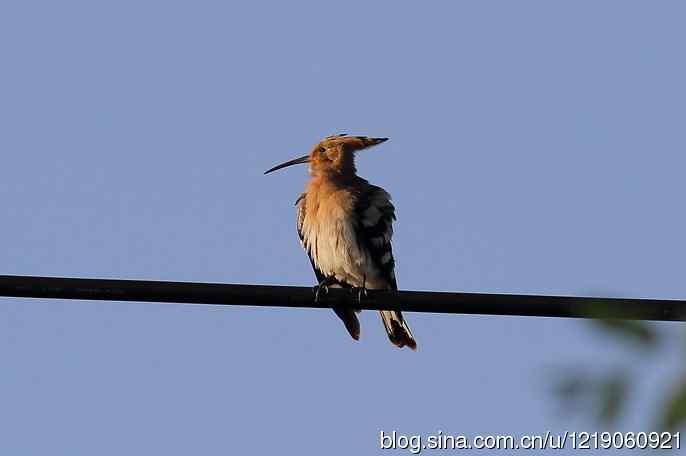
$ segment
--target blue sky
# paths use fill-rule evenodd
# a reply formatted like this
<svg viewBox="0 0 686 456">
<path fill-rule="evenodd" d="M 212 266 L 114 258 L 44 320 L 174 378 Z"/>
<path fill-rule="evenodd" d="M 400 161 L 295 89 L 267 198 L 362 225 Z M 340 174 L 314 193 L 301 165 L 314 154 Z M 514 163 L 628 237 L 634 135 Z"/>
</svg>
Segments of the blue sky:
<svg viewBox="0 0 686 456">
<path fill-rule="evenodd" d="M 392 193 L 398 214 L 394 247 L 399 285 L 402 289 L 683 298 L 686 218 L 683 211 L 686 90 L 684 7 L 680 2 L 322 2 L 87 2 L 5 1 L 0 8 L 0 150 L 0 196 L 4 210 L 0 251 L 1 273 L 15 274 L 299 285 L 315 283 L 309 264 L 296 239 L 293 203 L 305 185 L 305 166 L 263 177 L 270 166 L 303 154 L 323 136 L 339 132 L 388 137 L 392 140 L 358 157 L 359 174 Z M 562 367 L 600 370 L 629 363 L 641 376 L 625 429 L 651 430 L 655 394 L 674 373 L 680 354 L 665 347 L 657 360 L 644 360 L 576 320 L 420 314 L 406 315 L 420 346 L 416 354 L 390 346 L 375 312 L 362 314 L 362 341 L 354 344 L 332 312 L 325 310 L 3 299 L 0 308 L 0 453 L 13 455 L 252 454 L 299 451 L 303 454 L 391 454 L 378 449 L 378 432 L 477 434 L 596 430 L 589 415 L 565 415 L 550 393 L 550 377 Z M 675 332 L 678 326 L 662 323 L 660 330 Z"/>
</svg>

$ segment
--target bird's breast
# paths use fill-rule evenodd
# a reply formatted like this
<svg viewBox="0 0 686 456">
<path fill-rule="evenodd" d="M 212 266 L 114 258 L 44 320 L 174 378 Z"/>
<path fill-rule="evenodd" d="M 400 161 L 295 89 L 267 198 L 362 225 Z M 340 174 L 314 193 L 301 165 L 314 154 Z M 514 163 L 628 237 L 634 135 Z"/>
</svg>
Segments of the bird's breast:
<svg viewBox="0 0 686 456">
<path fill-rule="evenodd" d="M 305 215 L 302 226 L 303 245 L 317 268 L 327 277 L 333 277 L 337 280 L 359 288 L 366 282 L 368 288 L 372 288 L 369 284 L 373 281 L 375 275 L 372 270 L 372 264 L 369 254 L 360 244 L 357 237 L 357 227 L 358 221 L 354 210 L 355 206 L 355 197 L 352 192 L 343 189 L 335 191 L 310 191 L 305 194 Z"/>
</svg>

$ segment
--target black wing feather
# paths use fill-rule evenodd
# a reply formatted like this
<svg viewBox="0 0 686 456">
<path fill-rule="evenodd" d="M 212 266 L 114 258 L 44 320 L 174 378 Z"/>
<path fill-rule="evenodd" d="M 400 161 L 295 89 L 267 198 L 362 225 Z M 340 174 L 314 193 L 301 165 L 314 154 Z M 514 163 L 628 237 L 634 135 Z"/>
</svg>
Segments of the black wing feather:
<svg viewBox="0 0 686 456">
<path fill-rule="evenodd" d="M 391 241 L 393 230 L 392 223 L 396 220 L 395 209 L 386 191 L 377 186 L 368 184 L 361 186 L 362 190 L 358 196 L 355 210 L 358 222 L 357 227 L 357 240 L 359 244 L 368 250 L 375 267 L 379 270 L 391 289 L 397 290 L 397 284 L 394 271 L 395 263 L 392 251 Z M 377 222 L 369 227 L 364 224 L 365 213 L 373 205 L 381 214 Z M 389 253 L 391 259 L 383 264 L 380 260 Z"/>
</svg>

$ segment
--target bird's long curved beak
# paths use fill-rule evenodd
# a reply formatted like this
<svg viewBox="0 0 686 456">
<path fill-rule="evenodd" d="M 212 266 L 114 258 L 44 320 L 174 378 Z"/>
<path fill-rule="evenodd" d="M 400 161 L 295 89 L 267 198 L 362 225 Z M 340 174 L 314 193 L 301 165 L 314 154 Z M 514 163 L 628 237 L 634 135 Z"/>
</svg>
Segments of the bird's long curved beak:
<svg viewBox="0 0 686 456">
<path fill-rule="evenodd" d="M 309 155 L 305 155 L 305 156 L 291 160 L 273 167 L 265 172 L 265 175 L 272 172 L 292 165 L 308 163 L 310 161 L 309 159 Z"/>
</svg>

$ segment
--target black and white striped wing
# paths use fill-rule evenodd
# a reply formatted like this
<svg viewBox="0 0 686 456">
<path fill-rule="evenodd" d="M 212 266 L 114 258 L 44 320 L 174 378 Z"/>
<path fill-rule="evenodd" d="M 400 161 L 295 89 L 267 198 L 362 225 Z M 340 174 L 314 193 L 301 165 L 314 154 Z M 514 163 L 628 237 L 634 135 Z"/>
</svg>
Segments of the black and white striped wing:
<svg viewBox="0 0 686 456">
<path fill-rule="evenodd" d="M 374 265 L 387 282 L 390 289 L 397 290 L 396 276 L 394 271 L 395 263 L 392 251 L 393 221 L 396 221 L 395 210 L 390 195 L 380 187 L 367 184 L 364 190 L 359 194 L 355 208 L 358 222 L 357 227 L 357 240 L 360 245 L 367 249 Z"/>
</svg>

